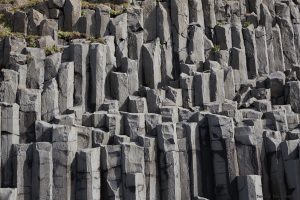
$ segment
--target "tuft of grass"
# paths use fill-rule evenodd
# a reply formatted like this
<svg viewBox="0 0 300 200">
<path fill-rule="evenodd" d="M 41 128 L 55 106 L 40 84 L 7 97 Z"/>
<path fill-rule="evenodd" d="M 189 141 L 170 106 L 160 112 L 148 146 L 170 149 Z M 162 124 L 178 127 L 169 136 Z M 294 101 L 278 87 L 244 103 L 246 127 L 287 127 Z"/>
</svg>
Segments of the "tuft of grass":
<svg viewBox="0 0 300 200">
<path fill-rule="evenodd" d="M 17 11 L 18 10 L 24 10 L 22 11 L 29 10 L 27 9 L 33 8 L 39 4 L 43 2 L 43 0 L 28 0 L 28 2 L 26 4 L 22 5 L 15 5 L 10 8 L 10 11 L 13 12 Z"/>
<path fill-rule="evenodd" d="M 48 47 L 44 49 L 45 51 L 46 56 L 52 55 L 52 54 L 56 53 L 61 52 L 61 49 L 55 45 L 54 45 L 50 47 Z"/>
<path fill-rule="evenodd" d="M 215 45 L 212 49 L 213 52 L 215 53 L 219 53 L 220 51 L 220 46 L 219 45 Z"/>
<path fill-rule="evenodd" d="M 37 40 L 41 37 L 34 35 L 29 35 L 25 36 L 25 39 L 27 43 L 27 46 L 30 47 L 37 48 Z"/>
<path fill-rule="evenodd" d="M 128 3 L 115 4 L 113 3 L 92 3 L 85 1 L 81 1 L 82 9 L 96 9 L 100 4 L 105 5 L 111 8 L 110 13 L 111 17 L 115 17 L 126 12 L 127 9 L 130 4 Z"/>
<path fill-rule="evenodd" d="M 250 21 L 244 21 L 242 25 L 244 29 L 245 28 L 246 28 L 252 24 Z"/>
<path fill-rule="evenodd" d="M 87 1 L 81 1 L 82 10 L 83 9 L 96 9 L 97 8 L 99 4 L 95 3 L 91 3 Z"/>
<path fill-rule="evenodd" d="M 223 21 L 217 21 L 217 25 L 220 26 L 225 25 L 225 22 Z"/>
<path fill-rule="evenodd" d="M 3 38 L 8 36 L 12 36 L 25 39 L 28 47 L 37 47 L 37 43 L 36 42 L 39 37 L 40 36 L 32 35 L 26 35 L 22 33 L 13 32 L 11 24 L 8 22 L 4 14 L 0 14 L 0 38 Z"/>
<path fill-rule="evenodd" d="M 85 34 L 77 32 L 69 32 L 59 31 L 58 34 L 58 38 L 61 39 L 66 40 L 64 41 L 70 42 L 71 40 L 78 39 L 82 39 L 82 38 L 92 41 L 90 42 L 95 42 L 105 44 L 105 40 L 103 38 L 99 38 L 88 36 Z"/>
<path fill-rule="evenodd" d="M 93 43 L 100 43 L 105 44 L 106 43 L 104 39 L 102 38 L 88 37 L 90 38 L 86 38 L 89 40 Z"/>
<path fill-rule="evenodd" d="M 11 25 L 7 19 L 6 15 L 4 14 L 0 14 L 0 37 L 4 37 L 13 35 L 12 25 Z"/>
<path fill-rule="evenodd" d="M 70 32 L 58 31 L 58 38 L 61 39 L 65 40 L 65 41 L 69 42 L 74 39 L 79 39 L 85 37 L 84 35 L 78 32 Z"/>
<path fill-rule="evenodd" d="M 124 13 L 126 11 L 124 10 L 116 10 L 112 9 L 110 12 L 110 16 L 114 18 L 115 17 Z"/>
</svg>

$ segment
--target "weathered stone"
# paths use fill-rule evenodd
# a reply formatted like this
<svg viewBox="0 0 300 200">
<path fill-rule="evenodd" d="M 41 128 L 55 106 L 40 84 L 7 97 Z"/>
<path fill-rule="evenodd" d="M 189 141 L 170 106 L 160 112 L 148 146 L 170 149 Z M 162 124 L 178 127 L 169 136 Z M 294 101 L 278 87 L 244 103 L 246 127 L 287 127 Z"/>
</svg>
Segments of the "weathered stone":
<svg viewBox="0 0 300 200">
<path fill-rule="evenodd" d="M 73 107 L 73 103 L 74 85 L 74 64 L 73 62 L 69 62 L 67 63 L 62 63 L 58 72 L 58 88 L 59 92 L 58 103 L 60 113 L 65 113 L 65 112 L 68 108 Z"/>
<path fill-rule="evenodd" d="M 261 177 L 256 175 L 251 175 L 247 176 L 238 176 L 237 181 L 238 183 L 239 199 L 263 199 L 262 187 L 261 182 Z"/>
<path fill-rule="evenodd" d="M 108 35 L 109 31 L 109 24 L 110 20 L 109 9 L 108 7 L 97 7 L 96 10 L 95 14 L 96 22 L 96 36 L 98 37 L 102 37 Z"/>
<path fill-rule="evenodd" d="M 88 103 L 87 92 L 89 84 L 88 83 L 87 65 L 89 64 L 89 45 L 83 42 L 79 41 L 73 41 L 73 42 L 70 46 L 70 57 L 74 62 L 74 72 L 75 70 L 74 79 L 74 98 L 73 102 L 75 106 L 81 105 L 83 111 L 88 110 Z"/>
<path fill-rule="evenodd" d="M 33 174 L 32 170 L 31 165 L 33 158 L 32 144 L 17 144 L 12 146 L 12 165 L 13 175 L 12 179 L 13 181 L 13 185 L 18 191 L 17 193 L 18 199 L 26 200 L 27 199 L 32 199 L 32 194 L 33 190 L 32 185 L 32 174 Z"/>
<path fill-rule="evenodd" d="M 14 15 L 13 29 L 15 33 L 16 32 L 27 34 L 28 19 L 26 13 L 21 11 L 17 11 Z"/>
<path fill-rule="evenodd" d="M 81 16 L 78 21 L 77 24 L 77 28 L 79 32 L 84 34 L 89 37 L 91 36 L 95 36 L 96 34 L 96 23 L 95 12 L 94 10 L 84 9 L 80 12 L 83 12 L 84 14 L 84 16 Z"/>
<path fill-rule="evenodd" d="M 50 122 L 59 112 L 59 108 L 58 101 L 59 95 L 57 83 L 55 79 L 52 79 L 44 85 L 44 89 L 42 93 L 41 100 L 42 100 L 41 104 L 42 106 L 41 117 L 43 121 Z"/>
<path fill-rule="evenodd" d="M 78 179 L 77 180 L 76 185 L 77 183 L 76 192 L 76 199 L 80 199 L 84 200 L 93 199 L 93 200 L 100 199 L 100 192 L 101 194 L 100 188 L 101 184 L 100 173 L 100 148 L 94 148 L 92 149 L 86 149 L 82 150 L 77 153 L 77 173 L 76 175 Z"/>
<path fill-rule="evenodd" d="M 143 51 L 143 71 L 145 80 L 145 84 L 149 87 L 153 89 L 156 89 L 160 87 L 161 81 L 161 50 L 159 42 L 159 38 L 151 43 L 148 43 L 144 44 L 142 49 Z M 148 76 L 149 74 L 153 74 L 153 76 Z"/>
<path fill-rule="evenodd" d="M 94 43 L 90 45 L 90 57 L 91 73 L 90 78 L 93 83 L 91 86 L 91 98 L 90 104 L 91 102 L 92 109 L 97 111 L 103 103 L 105 98 L 105 93 L 106 73 L 106 69 L 105 71 L 106 63 L 106 46 L 103 44 L 98 43 Z"/>
<path fill-rule="evenodd" d="M 45 20 L 41 21 L 40 26 L 40 34 L 41 36 L 45 36 L 49 35 L 50 36 L 56 41 L 57 41 L 57 37 L 58 25 L 56 21 L 52 19 L 43 19 Z"/>
<path fill-rule="evenodd" d="M 77 149 L 77 135 L 73 127 L 65 126 L 61 126 L 53 127 L 53 132 L 52 139 L 53 143 L 52 144 L 53 152 L 52 150 L 53 162 L 53 169 L 57 169 L 53 171 L 53 185 L 52 189 L 53 193 L 53 199 L 71 199 L 74 194 L 75 196 L 75 184 L 72 180 L 71 177 L 74 172 L 74 164 L 73 164 Z"/>
<path fill-rule="evenodd" d="M 40 199 L 51 200 L 53 197 L 52 191 L 53 179 L 53 170 L 52 149 L 52 145 L 49 143 L 36 143 L 34 144 L 33 145 L 33 151 L 32 172 L 32 198 L 35 199 Z"/>
<path fill-rule="evenodd" d="M 132 141 L 136 141 L 139 135 L 140 136 L 144 136 L 145 134 L 145 117 L 144 113 L 135 113 L 137 114 L 131 113 L 126 113 L 124 117 L 124 130 L 125 134 L 129 136 Z"/>
<path fill-rule="evenodd" d="M 65 1 L 66 0 L 50 0 L 48 3 L 50 8 L 58 7 L 59 8 L 63 8 Z"/>
<path fill-rule="evenodd" d="M 111 87 L 111 96 L 119 101 L 119 105 L 121 110 L 126 110 L 127 108 L 127 99 L 129 95 L 129 93 L 128 74 L 124 73 L 114 72 L 111 75 L 111 82 L 114 83 Z"/>
<path fill-rule="evenodd" d="M 65 3 L 63 9 L 65 14 L 64 19 L 64 29 L 67 31 L 72 31 L 76 30 L 77 22 L 81 14 L 81 1 L 77 0 L 65 0 Z"/>
<path fill-rule="evenodd" d="M 244 39 L 246 56 L 247 64 L 248 78 L 251 79 L 256 78 L 258 74 L 258 66 L 257 51 L 257 47 L 255 37 L 255 31 L 253 25 L 251 25 L 248 27 L 243 29 L 243 35 Z"/>
<path fill-rule="evenodd" d="M 0 197 L 1 199 L 10 200 L 17 200 L 17 189 L 15 188 L 0 188 Z"/>
</svg>

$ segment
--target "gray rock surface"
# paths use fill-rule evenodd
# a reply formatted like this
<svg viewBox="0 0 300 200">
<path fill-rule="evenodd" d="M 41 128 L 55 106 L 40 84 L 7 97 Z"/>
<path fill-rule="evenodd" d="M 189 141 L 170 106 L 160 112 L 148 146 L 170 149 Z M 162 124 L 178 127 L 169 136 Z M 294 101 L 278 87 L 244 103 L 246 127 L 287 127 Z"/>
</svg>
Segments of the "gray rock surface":
<svg viewBox="0 0 300 200">
<path fill-rule="evenodd" d="M 17 1 L 13 7 L 9 4 L 4 5 L 0 0 L 0 128 L 1 132 L 0 147 L 0 200 L 205 200 L 267 200 L 300 199 L 300 172 L 299 159 L 300 123 L 299 119 L 300 107 L 300 0 L 294 0 L 114 0 L 50 0 L 46 2 Z"/>
</svg>

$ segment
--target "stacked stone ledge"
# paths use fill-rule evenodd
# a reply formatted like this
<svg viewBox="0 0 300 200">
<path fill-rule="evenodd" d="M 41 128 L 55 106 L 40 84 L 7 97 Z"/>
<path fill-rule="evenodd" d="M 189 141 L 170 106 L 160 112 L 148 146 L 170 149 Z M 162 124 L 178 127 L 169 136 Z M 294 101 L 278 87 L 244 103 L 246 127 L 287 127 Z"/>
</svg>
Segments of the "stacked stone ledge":
<svg viewBox="0 0 300 200">
<path fill-rule="evenodd" d="M 13 34 L 0 35 L 0 123 L 1 134 L 0 151 L 0 200 L 167 200 L 200 199 L 223 200 L 300 199 L 299 145 L 300 133 L 299 119 L 300 107 L 300 1 L 294 0 L 217 0 L 162 0 L 118 0 L 110 1 L 48 0 L 28 7 L 25 2 L 16 1 L 15 9 L 0 3 L 0 14 L 10 23 Z M 28 39 L 34 35 L 34 44 Z"/>
</svg>

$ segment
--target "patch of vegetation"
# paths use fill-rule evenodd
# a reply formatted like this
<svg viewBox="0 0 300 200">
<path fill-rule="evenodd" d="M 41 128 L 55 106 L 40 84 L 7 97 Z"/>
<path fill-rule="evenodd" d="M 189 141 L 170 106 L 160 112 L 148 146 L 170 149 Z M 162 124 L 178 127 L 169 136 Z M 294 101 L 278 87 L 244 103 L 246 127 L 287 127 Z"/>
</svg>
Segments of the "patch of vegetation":
<svg viewBox="0 0 300 200">
<path fill-rule="evenodd" d="M 58 38 L 61 39 L 65 40 L 65 41 L 69 42 L 74 39 L 78 39 L 86 37 L 84 36 L 85 35 L 78 32 L 70 32 L 58 31 Z"/>
<path fill-rule="evenodd" d="M 77 32 L 69 32 L 59 31 L 58 34 L 58 38 L 61 39 L 66 40 L 64 41 L 70 42 L 71 40 L 78 39 L 82 39 L 82 38 L 92 41 L 90 42 L 95 42 L 104 44 L 105 42 L 106 41 L 102 38 L 97 38 L 88 36 L 85 34 Z"/>
<path fill-rule="evenodd" d="M 243 28 L 246 28 L 252 24 L 250 21 L 244 21 L 242 25 L 243 25 Z"/>
<path fill-rule="evenodd" d="M 215 45 L 212 49 L 213 52 L 215 53 L 219 53 L 220 51 L 220 46 L 219 45 Z"/>
<path fill-rule="evenodd" d="M 0 0 L 0 4 L 12 4 L 16 1 L 13 0 Z"/>
<path fill-rule="evenodd" d="M 95 9 L 101 5 L 101 4 L 107 6 L 111 9 L 110 12 L 111 17 L 115 17 L 121 14 L 125 13 L 129 5 L 129 3 L 114 4 L 112 3 L 92 3 L 85 1 L 81 1 L 82 9 Z"/>
<path fill-rule="evenodd" d="M 52 54 L 56 53 L 61 52 L 61 49 L 55 45 L 54 45 L 50 47 L 48 47 L 44 49 L 45 51 L 46 56 L 52 55 Z"/>
<path fill-rule="evenodd" d="M 112 9 L 110 12 L 111 17 L 113 17 L 113 18 L 126 12 L 126 9 L 120 10 L 116 10 Z"/>
<path fill-rule="evenodd" d="M 10 7 L 10 11 L 14 12 L 20 10 L 27 10 L 34 7 L 39 4 L 43 2 L 43 0 L 27 0 L 29 1 L 22 5 L 14 5 L 15 1 L 14 0 L 10 0 L 10 4 L 12 4 L 12 7 Z M 8 1 L 6 0 L 5 0 L 3 1 Z"/>
<path fill-rule="evenodd" d="M 87 1 L 81 1 L 82 10 L 83 9 L 95 9 L 100 5 L 96 3 L 91 3 Z"/>
<path fill-rule="evenodd" d="M 26 38 L 25 39 L 27 43 L 28 48 L 29 47 L 35 48 L 39 47 L 37 45 L 37 40 L 41 37 L 34 35 L 28 35 L 24 37 Z"/>
<path fill-rule="evenodd" d="M 227 24 L 223 21 L 217 21 L 217 25 L 220 26 Z"/>
<path fill-rule="evenodd" d="M 93 43 L 100 43 L 105 44 L 106 43 L 104 39 L 102 38 L 88 37 L 87 39 L 91 41 Z"/>
<path fill-rule="evenodd" d="M 4 15 L 6 14 L 0 14 L 0 37 L 4 37 L 12 34 L 12 27 L 11 25 L 8 21 L 6 16 Z"/>
<path fill-rule="evenodd" d="M 26 35 L 22 33 L 13 32 L 11 24 L 8 22 L 4 14 L 0 14 L 0 38 L 6 37 L 8 36 L 12 36 L 25 39 L 28 47 L 32 47 L 36 48 L 37 46 L 36 40 L 40 38 L 41 37 L 34 35 Z"/>
</svg>

